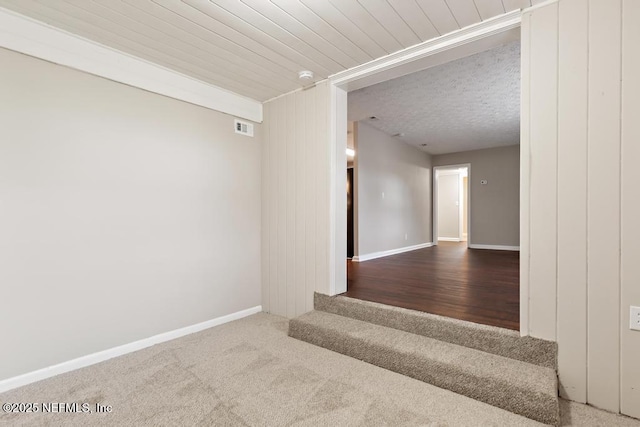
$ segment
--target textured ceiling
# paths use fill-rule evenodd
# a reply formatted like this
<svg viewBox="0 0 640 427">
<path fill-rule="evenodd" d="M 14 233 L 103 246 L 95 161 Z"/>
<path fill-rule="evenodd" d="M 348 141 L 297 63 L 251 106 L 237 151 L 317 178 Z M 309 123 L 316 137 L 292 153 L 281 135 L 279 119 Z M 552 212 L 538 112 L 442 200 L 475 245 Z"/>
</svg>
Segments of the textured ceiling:
<svg viewBox="0 0 640 427">
<path fill-rule="evenodd" d="M 316 81 L 333 74 L 438 36 L 513 10 L 530 6 L 542 0 L 0 0 L 0 6 L 222 88 L 262 101 L 301 87 L 297 74 L 301 69 L 314 71 Z"/>
<path fill-rule="evenodd" d="M 500 47 L 415 73 L 348 93 L 348 116 L 350 121 L 365 120 L 369 124 L 391 136 L 404 133 L 399 139 L 432 154 L 440 154 L 510 145 L 519 144 L 520 102 L 520 42 L 518 41 Z M 368 120 L 373 115 L 378 120 Z"/>
</svg>

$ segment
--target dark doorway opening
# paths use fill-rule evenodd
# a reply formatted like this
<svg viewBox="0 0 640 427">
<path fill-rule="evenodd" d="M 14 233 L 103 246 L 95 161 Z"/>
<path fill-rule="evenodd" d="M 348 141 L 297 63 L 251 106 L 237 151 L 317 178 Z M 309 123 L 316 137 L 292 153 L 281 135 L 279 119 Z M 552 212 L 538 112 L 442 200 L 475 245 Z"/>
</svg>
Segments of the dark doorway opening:
<svg viewBox="0 0 640 427">
<path fill-rule="evenodd" d="M 347 258 L 351 259 L 354 255 L 354 213 L 353 190 L 353 168 L 348 168 L 347 171 Z"/>
</svg>

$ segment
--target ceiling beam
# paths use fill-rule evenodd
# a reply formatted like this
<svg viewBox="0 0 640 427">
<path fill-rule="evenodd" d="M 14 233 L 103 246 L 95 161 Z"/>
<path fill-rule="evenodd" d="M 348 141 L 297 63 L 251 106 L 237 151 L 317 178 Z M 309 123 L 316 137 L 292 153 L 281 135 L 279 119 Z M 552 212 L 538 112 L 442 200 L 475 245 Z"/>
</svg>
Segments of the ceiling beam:
<svg viewBox="0 0 640 427">
<path fill-rule="evenodd" d="M 261 102 L 240 95 L 182 74 L 70 33 L 0 7 L 0 47 L 5 48 L 105 78 L 210 109 L 260 123 L 263 119 Z"/>
</svg>

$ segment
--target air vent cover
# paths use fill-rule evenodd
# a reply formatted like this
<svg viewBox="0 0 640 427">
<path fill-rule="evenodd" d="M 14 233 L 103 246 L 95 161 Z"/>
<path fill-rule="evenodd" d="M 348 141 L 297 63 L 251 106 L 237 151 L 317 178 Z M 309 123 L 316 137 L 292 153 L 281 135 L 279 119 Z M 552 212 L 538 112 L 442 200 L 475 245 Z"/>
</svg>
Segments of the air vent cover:
<svg viewBox="0 0 640 427">
<path fill-rule="evenodd" d="M 253 124 L 243 121 L 236 119 L 234 121 L 234 125 L 235 133 L 241 134 L 246 136 L 253 137 L 254 135 Z"/>
</svg>

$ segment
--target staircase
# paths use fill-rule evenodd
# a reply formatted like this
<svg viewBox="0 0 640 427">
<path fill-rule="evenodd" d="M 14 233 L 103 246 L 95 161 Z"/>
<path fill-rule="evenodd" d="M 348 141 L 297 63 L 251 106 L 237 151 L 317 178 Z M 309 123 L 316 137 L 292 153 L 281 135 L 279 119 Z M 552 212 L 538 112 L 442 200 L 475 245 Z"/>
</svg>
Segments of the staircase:
<svg viewBox="0 0 640 427">
<path fill-rule="evenodd" d="M 546 424 L 557 425 L 559 421 L 559 406 L 556 367 L 557 348 L 555 343 L 528 337 L 521 337 L 514 331 L 462 321 L 406 309 L 339 296 L 331 297 L 316 293 L 314 297 L 314 310 L 290 321 L 289 336 L 329 349 L 469 397 Z"/>
</svg>

